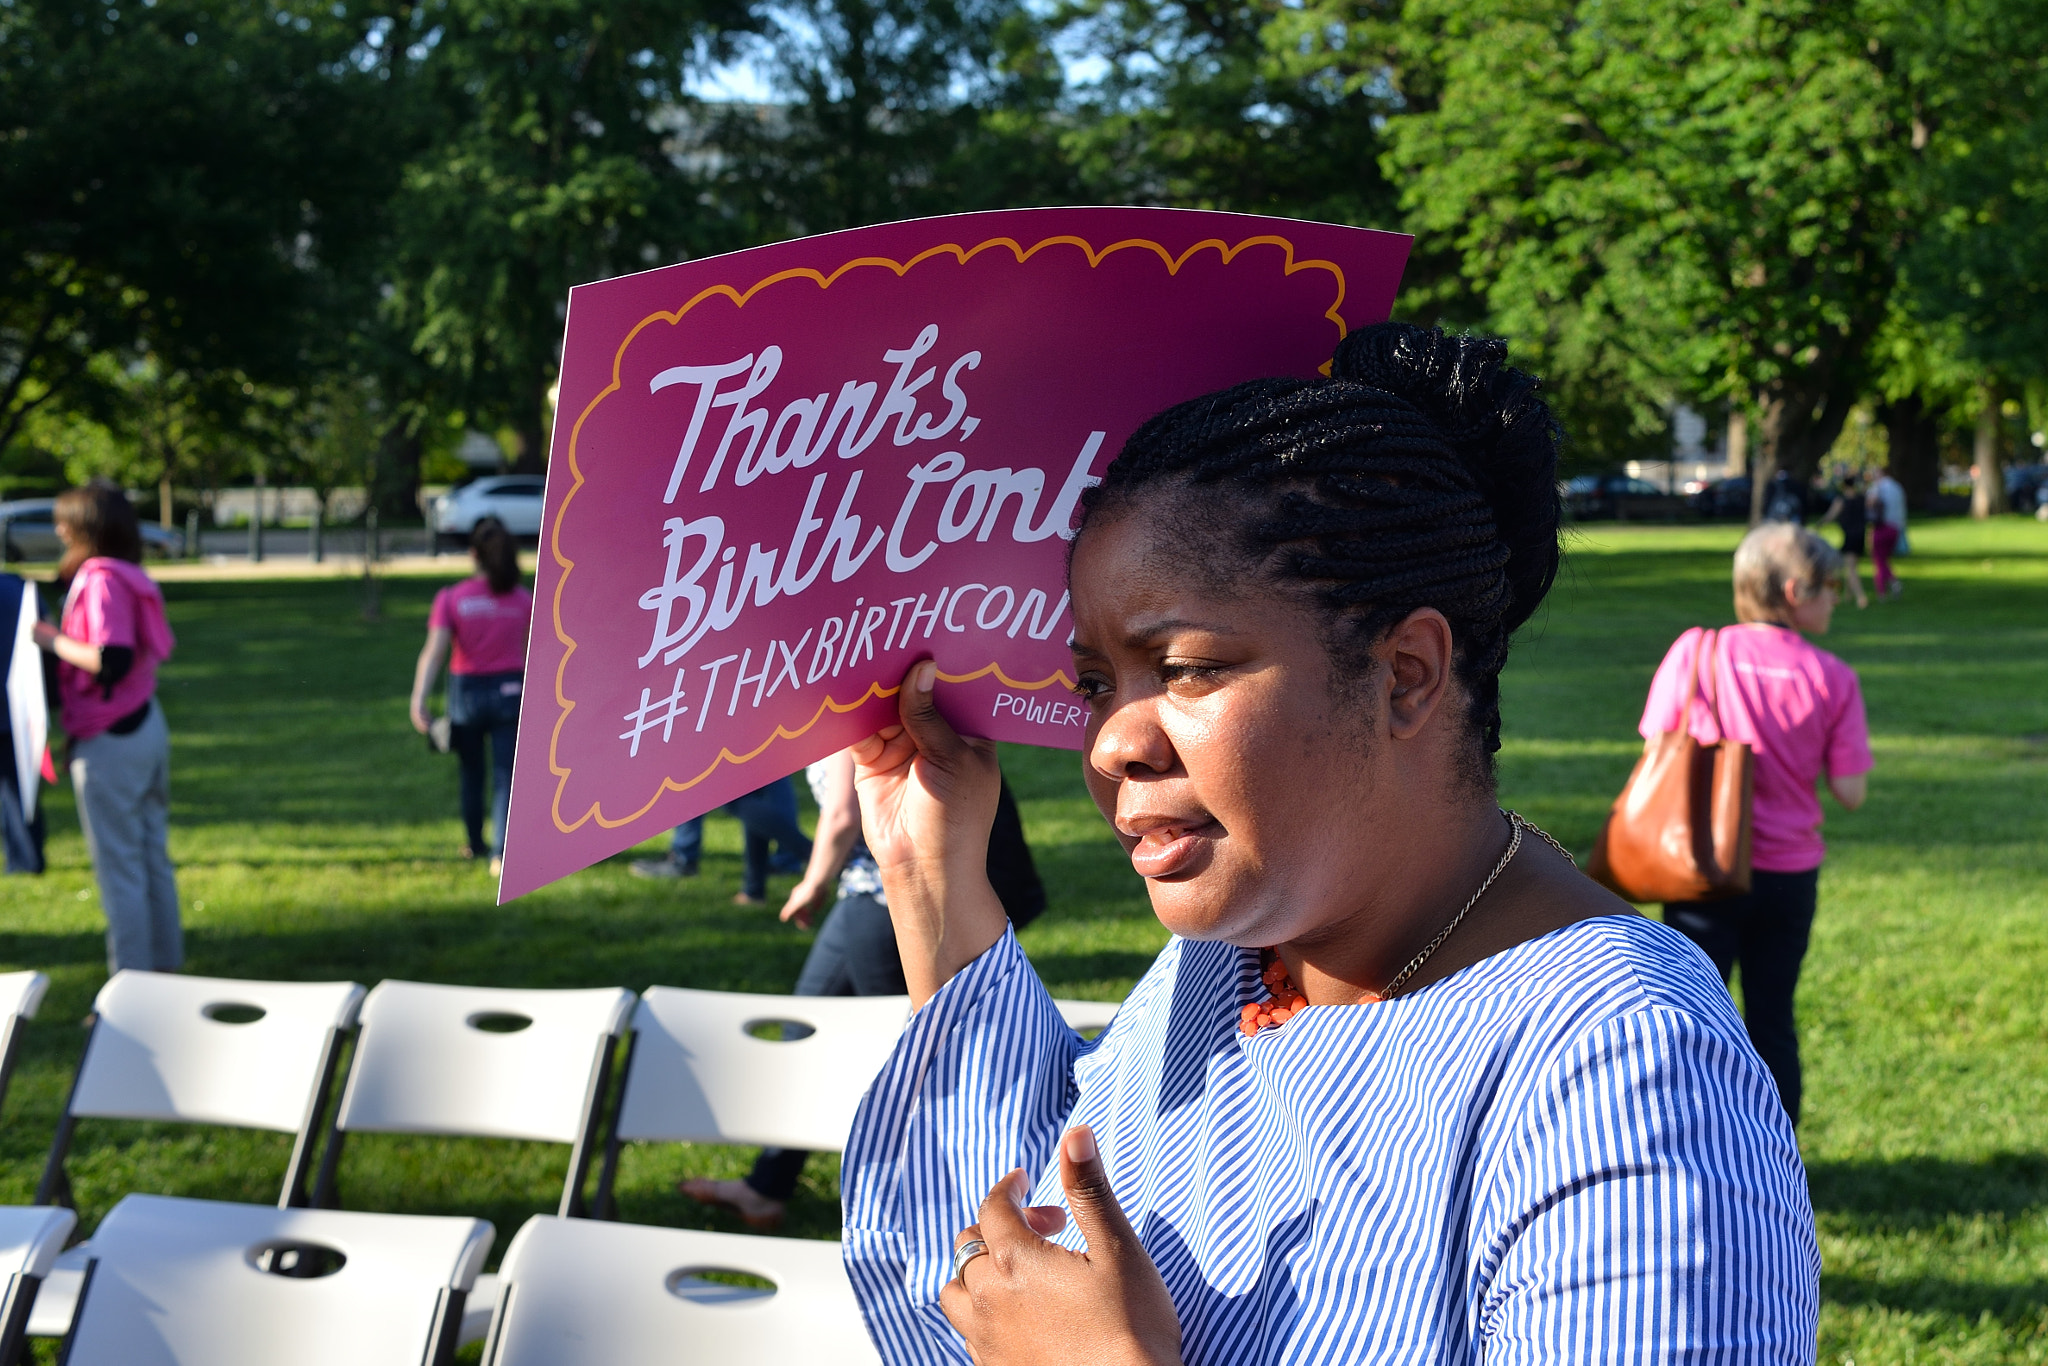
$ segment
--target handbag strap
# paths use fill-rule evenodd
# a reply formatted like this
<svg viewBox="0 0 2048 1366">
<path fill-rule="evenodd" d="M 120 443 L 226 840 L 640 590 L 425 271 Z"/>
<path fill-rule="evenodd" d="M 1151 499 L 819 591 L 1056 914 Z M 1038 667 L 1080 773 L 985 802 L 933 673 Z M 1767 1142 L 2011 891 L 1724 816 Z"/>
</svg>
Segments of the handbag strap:
<svg viewBox="0 0 2048 1366">
<path fill-rule="evenodd" d="M 1717 690 L 1713 656 L 1719 632 L 1711 628 L 1703 628 L 1684 714 L 1685 729 L 1689 730 L 1691 702 L 1695 690 L 1704 694 L 1703 699 L 1714 722 L 1717 742 L 1725 738 L 1726 730 L 1719 715 Z"/>
</svg>

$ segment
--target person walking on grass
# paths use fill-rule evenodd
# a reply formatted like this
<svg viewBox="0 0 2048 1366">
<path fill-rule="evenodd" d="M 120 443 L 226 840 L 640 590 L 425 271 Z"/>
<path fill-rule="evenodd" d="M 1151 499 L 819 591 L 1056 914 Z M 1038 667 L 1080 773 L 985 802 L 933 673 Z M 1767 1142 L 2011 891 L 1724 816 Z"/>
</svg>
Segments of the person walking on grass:
<svg viewBox="0 0 2048 1366">
<path fill-rule="evenodd" d="M 1886 468 L 1881 471 L 1869 490 L 1866 498 L 1870 525 L 1870 539 L 1876 592 L 1880 600 L 1902 596 L 1903 588 L 1891 567 L 1894 555 L 1906 553 L 1906 526 L 1907 506 L 1903 488 Z"/>
<path fill-rule="evenodd" d="M 156 670 L 175 648 L 160 589 L 140 567 L 142 544 L 137 513 L 119 488 L 96 482 L 68 490 L 57 498 L 53 517 L 63 552 L 57 571 L 63 605 L 58 626 L 39 621 L 33 630 L 37 646 L 56 657 L 59 704 L 80 821 L 106 916 L 109 970 L 177 971 L 184 959 L 178 888 L 168 848 L 169 732 L 156 695 Z"/>
<path fill-rule="evenodd" d="M 799 974 L 795 996 L 877 996 L 906 994 L 906 979 L 880 875 L 862 838 L 861 812 L 854 786 L 854 762 L 848 750 L 808 767 L 807 777 L 819 809 L 817 833 L 806 875 L 787 897 L 779 918 L 807 929 L 822 915 L 825 921 Z M 731 1208 L 756 1231 L 779 1228 L 809 1153 L 772 1147 L 761 1150 L 745 1179 L 688 1178 L 677 1186 L 683 1194 L 702 1203 Z M 1000 788 L 984 868 L 1011 925 L 1021 929 L 1044 911 L 1047 897 L 1026 842 L 1014 797 L 1004 782 Z"/>
<path fill-rule="evenodd" d="M 1699 741 L 1739 740 L 1754 750 L 1752 889 L 1745 895 L 1709 902 L 1667 903 L 1663 919 L 1703 949 L 1726 982 L 1740 964 L 1746 1026 L 1753 1045 L 1771 1072 L 1785 1110 L 1797 1123 L 1803 1087 L 1793 1001 L 1816 909 L 1818 880 L 1825 853 L 1817 785 L 1821 779 L 1845 810 L 1862 806 L 1872 760 L 1859 681 L 1849 665 L 1803 638 L 1827 634 L 1836 600 L 1837 552 L 1815 534 L 1788 524 L 1768 524 L 1749 532 L 1735 552 L 1732 581 L 1738 626 L 1721 630 L 1711 651 L 1712 679 L 1702 679 L 1691 715 L 1679 717 L 1705 632 L 1689 629 L 1674 643 L 1654 677 L 1639 728 L 1647 740 L 1684 724 Z"/>
<path fill-rule="evenodd" d="M 801 873 L 807 867 L 813 846 L 798 826 L 796 795 L 791 779 L 786 776 L 729 803 L 723 808 L 742 823 L 744 843 L 743 888 L 733 899 L 736 905 L 756 906 L 767 905 L 767 884 L 770 873 Z M 701 863 L 704 818 L 700 816 L 675 827 L 666 856 L 631 860 L 628 868 L 636 876 L 655 879 L 695 878 Z"/>
<path fill-rule="evenodd" d="M 471 535 L 471 552 L 479 573 L 437 593 L 430 611 L 427 640 L 417 661 L 410 705 L 412 725 L 424 735 L 432 731 L 427 702 L 445 660 L 450 670 L 447 703 L 451 746 L 460 762 L 460 810 L 466 833 L 465 858 L 488 857 L 491 877 L 500 876 L 527 639 L 532 613 L 532 593 L 522 584 L 516 543 L 501 521 L 489 516 L 477 521 Z M 487 747 L 492 778 L 491 839 L 485 840 L 483 798 Z"/>
<path fill-rule="evenodd" d="M 1868 519 L 1868 508 L 1859 476 L 1852 471 L 1842 476 L 1834 499 L 1820 520 L 1824 523 L 1832 521 L 1839 525 L 1842 536 L 1841 555 L 1843 576 L 1859 609 L 1866 609 L 1870 603 L 1860 580 L 1859 560 L 1866 554 L 1866 530 Z"/>
</svg>

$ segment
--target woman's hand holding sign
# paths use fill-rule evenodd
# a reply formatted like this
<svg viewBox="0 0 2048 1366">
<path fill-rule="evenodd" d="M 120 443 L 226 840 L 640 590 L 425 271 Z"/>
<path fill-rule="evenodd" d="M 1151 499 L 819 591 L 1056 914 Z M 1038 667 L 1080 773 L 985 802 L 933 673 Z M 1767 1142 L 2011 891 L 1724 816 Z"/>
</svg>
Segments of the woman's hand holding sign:
<svg viewBox="0 0 2048 1366">
<path fill-rule="evenodd" d="M 900 721 L 852 746 L 865 840 L 879 867 L 913 1004 L 921 1007 L 943 984 L 1002 937 L 1008 921 L 986 873 L 988 838 L 998 804 L 1001 780 L 994 742 L 961 738 L 934 707 L 937 664 L 927 659 L 910 666 L 898 695 Z"/>
<path fill-rule="evenodd" d="M 1167 1287 L 1114 1197 L 1091 1129 L 1080 1125 L 1065 1134 L 1060 1145 L 1062 1183 L 1088 1251 L 1078 1253 L 1046 1240 L 1064 1226 L 1065 1214 L 1058 1206 L 1023 1206 L 1029 1182 L 1015 1170 L 993 1189 L 980 1208 L 980 1221 L 956 1237 L 957 1274 L 940 1295 L 940 1308 L 963 1337 L 977 1366 L 1028 1366 L 1032 1363 L 1086 1362 L 1096 1366 L 1163 1366 L 1180 1361 L 1180 1327 Z"/>
</svg>

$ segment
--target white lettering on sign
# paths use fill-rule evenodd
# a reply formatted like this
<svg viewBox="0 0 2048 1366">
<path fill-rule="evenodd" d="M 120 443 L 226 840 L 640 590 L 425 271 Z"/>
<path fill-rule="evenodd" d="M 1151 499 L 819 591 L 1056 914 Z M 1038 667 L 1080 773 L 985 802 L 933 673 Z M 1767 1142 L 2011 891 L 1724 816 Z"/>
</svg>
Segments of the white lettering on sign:
<svg viewBox="0 0 2048 1366">
<path fill-rule="evenodd" d="M 991 717 L 1009 716 L 1047 725 L 1086 725 L 1086 708 L 1073 702 L 1035 698 L 1029 695 L 1000 692 L 995 696 Z"/>
<path fill-rule="evenodd" d="M 816 471 L 786 546 L 727 545 L 725 520 L 713 514 L 664 521 L 662 579 L 637 599 L 655 620 L 638 668 L 679 664 L 708 636 L 732 630 L 749 610 L 848 580 L 880 550 L 891 574 L 918 572 L 942 544 L 989 541 L 1000 531 L 1019 544 L 1072 536 L 1074 516 L 1107 433 L 1097 430 L 1083 436 L 1055 491 L 1043 467 L 972 469 L 962 449 L 941 449 L 913 464 L 892 517 L 858 510 L 866 470 L 853 469 L 831 501 L 832 468 Z M 815 464 L 835 442 L 840 459 L 858 459 L 888 430 L 894 447 L 949 440 L 958 447 L 978 429 L 962 379 L 983 363 L 980 350 L 962 351 L 943 367 L 923 362 L 939 345 L 939 327 L 928 323 L 907 346 L 883 350 L 880 361 L 893 369 L 885 391 L 879 379 L 846 379 L 838 389 L 774 399 L 770 393 L 783 370 L 784 351 L 773 345 L 720 364 L 670 367 L 651 378 L 651 394 L 674 388 L 694 395 L 662 501 L 673 505 L 702 445 L 711 451 L 695 493 L 710 494 L 729 470 L 734 488 Z M 802 672 L 805 686 L 908 643 L 915 632 L 997 630 L 1047 640 L 1068 607 L 1065 595 L 1054 604 L 1044 589 L 973 583 L 942 590 L 932 602 L 922 592 L 823 620 Z M 734 663 L 759 697 L 798 683 L 796 652 L 766 660 L 744 643 L 740 652 L 703 669 Z M 695 722 L 700 730 L 713 700 L 708 697 Z"/>
</svg>

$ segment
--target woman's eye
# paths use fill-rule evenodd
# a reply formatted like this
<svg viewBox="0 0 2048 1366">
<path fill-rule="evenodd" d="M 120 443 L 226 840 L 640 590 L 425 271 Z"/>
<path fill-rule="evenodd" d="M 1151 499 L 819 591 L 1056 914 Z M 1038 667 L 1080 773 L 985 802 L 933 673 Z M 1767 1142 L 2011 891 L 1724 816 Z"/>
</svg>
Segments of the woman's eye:
<svg viewBox="0 0 2048 1366">
<path fill-rule="evenodd" d="M 1213 685 L 1221 675 L 1222 670 L 1219 666 L 1200 663 L 1167 661 L 1158 666 L 1161 680 L 1170 686 L 1178 685 L 1202 688 Z"/>
<path fill-rule="evenodd" d="M 1095 674 L 1083 674 L 1071 687 L 1071 691 L 1082 700 L 1090 702 L 1096 701 L 1108 693 L 1110 686 L 1107 680 Z"/>
</svg>

